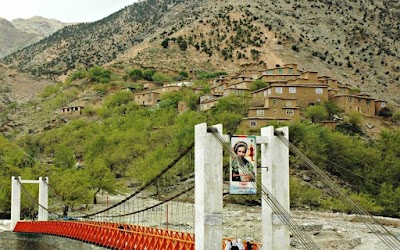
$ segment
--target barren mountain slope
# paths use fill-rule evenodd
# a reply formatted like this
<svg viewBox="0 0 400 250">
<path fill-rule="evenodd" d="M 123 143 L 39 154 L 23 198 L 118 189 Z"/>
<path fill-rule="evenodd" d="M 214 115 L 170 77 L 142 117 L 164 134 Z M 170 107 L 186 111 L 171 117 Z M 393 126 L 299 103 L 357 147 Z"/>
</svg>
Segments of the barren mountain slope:
<svg viewBox="0 0 400 250">
<path fill-rule="evenodd" d="M 20 48 L 24 47 L 28 43 L 32 43 L 40 40 L 40 36 L 36 34 L 23 32 L 24 31 L 19 30 L 8 21 L 6 19 L 0 18 L 0 58 L 1 58 L 15 51 Z"/>
<path fill-rule="evenodd" d="M 146 0 L 131 5 L 97 22 L 70 26 L 65 28 L 32 46 L 5 58 L 3 62 L 35 74 L 55 78 L 65 75 L 77 68 L 86 68 L 94 65 L 119 64 L 126 68 L 141 65 L 151 67 L 160 67 L 172 70 L 223 70 L 231 72 L 239 70 L 241 62 L 264 61 L 270 65 L 288 63 L 296 63 L 305 70 L 316 71 L 323 75 L 327 75 L 365 91 L 374 97 L 387 100 L 398 107 L 400 101 L 395 93 L 399 91 L 400 80 L 399 43 L 400 7 L 398 2 L 385 0 L 373 1 L 305 0 L 301 1 L 283 0 L 266 1 L 250 0 L 244 3 L 233 0 L 216 1 L 206 0 L 191 1 L 187 0 Z"/>
<path fill-rule="evenodd" d="M 0 18 L 0 58 L 1 58 L 27 46 L 32 44 L 62 28 L 69 25 L 53 19 L 48 19 L 40 17 L 33 17 L 28 19 L 15 19 L 10 22 L 5 19 Z"/>
</svg>

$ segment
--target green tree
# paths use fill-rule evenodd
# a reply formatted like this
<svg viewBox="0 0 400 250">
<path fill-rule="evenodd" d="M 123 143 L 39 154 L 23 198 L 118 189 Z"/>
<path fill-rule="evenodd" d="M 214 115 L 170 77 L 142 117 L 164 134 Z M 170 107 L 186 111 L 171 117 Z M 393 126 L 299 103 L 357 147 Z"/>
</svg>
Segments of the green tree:
<svg viewBox="0 0 400 250">
<path fill-rule="evenodd" d="M 214 116 L 215 117 L 222 113 L 226 111 L 244 116 L 247 110 L 247 105 L 245 101 L 245 97 L 237 96 L 226 96 L 228 97 L 224 97 L 220 98 L 218 102 L 213 109 L 212 112 Z"/>
<path fill-rule="evenodd" d="M 156 83 L 161 85 L 162 84 L 167 83 L 171 81 L 171 78 L 168 76 L 162 73 L 156 72 L 158 73 L 156 73 L 152 76 L 152 80 Z"/>
<path fill-rule="evenodd" d="M 321 122 L 328 119 L 328 114 L 324 107 L 320 105 L 316 105 L 314 106 L 308 106 L 305 111 L 305 116 L 309 119 L 310 119 L 312 123 L 316 123 Z"/>
<path fill-rule="evenodd" d="M 73 166 L 74 166 L 75 160 L 74 154 L 73 153 L 71 149 L 67 146 L 63 144 L 60 144 L 55 147 L 54 162 L 55 166 L 56 166 L 63 169 L 69 168 Z"/>
<path fill-rule="evenodd" d="M 379 190 L 378 201 L 381 205 L 382 203 L 383 211 L 383 215 L 387 216 L 400 217 L 400 210 L 398 204 L 400 204 L 400 187 L 395 187 L 391 184 L 385 182 L 380 186 Z"/>
<path fill-rule="evenodd" d="M 167 38 L 165 39 L 161 42 L 161 46 L 166 49 L 167 48 L 169 47 L 169 40 L 171 39 Z"/>
<path fill-rule="evenodd" d="M 101 191 L 105 191 L 111 194 L 116 194 L 118 189 L 120 185 L 117 181 L 107 165 L 105 160 L 98 156 L 94 161 L 87 163 L 85 168 L 85 172 L 89 178 L 89 184 L 93 192 L 93 203 L 97 205 L 97 194 Z"/>
<path fill-rule="evenodd" d="M 332 120 L 334 115 L 338 115 L 344 111 L 334 102 L 330 100 L 329 100 L 325 102 L 324 101 L 324 106 L 326 110 L 328 113 L 330 120 Z"/>
<path fill-rule="evenodd" d="M 268 83 L 262 80 L 258 79 L 254 81 L 253 81 L 250 87 L 250 90 L 253 91 L 264 88 L 268 87 L 269 85 Z"/>
<path fill-rule="evenodd" d="M 133 69 L 128 72 L 128 74 L 129 78 L 133 80 L 133 81 L 137 81 L 144 78 L 143 76 L 143 72 L 139 69 Z"/>
<path fill-rule="evenodd" d="M 160 98 L 161 100 L 158 107 L 166 109 L 170 108 L 177 109 L 178 107 L 178 103 L 184 99 L 183 93 L 181 92 L 168 92 L 161 94 Z"/>
<path fill-rule="evenodd" d="M 143 77 L 144 79 L 149 81 L 153 81 L 153 79 L 152 78 L 155 72 L 154 70 L 147 69 L 143 71 Z"/>
<path fill-rule="evenodd" d="M 109 83 L 111 78 L 111 71 L 107 70 L 102 67 L 98 66 L 93 66 L 95 67 L 90 68 L 88 72 L 88 77 L 90 82 L 101 83 Z"/>
<path fill-rule="evenodd" d="M 361 127 L 362 125 L 363 119 L 362 114 L 361 114 L 357 112 L 350 112 L 346 120 L 351 126 L 356 127 Z"/>
<path fill-rule="evenodd" d="M 74 207 L 80 204 L 85 204 L 89 203 L 90 193 L 90 188 L 88 180 L 88 176 L 83 171 L 73 168 L 63 170 L 55 169 L 51 171 L 52 173 L 49 178 L 51 185 L 58 197 L 60 197 L 63 202 L 69 206 Z"/>
</svg>

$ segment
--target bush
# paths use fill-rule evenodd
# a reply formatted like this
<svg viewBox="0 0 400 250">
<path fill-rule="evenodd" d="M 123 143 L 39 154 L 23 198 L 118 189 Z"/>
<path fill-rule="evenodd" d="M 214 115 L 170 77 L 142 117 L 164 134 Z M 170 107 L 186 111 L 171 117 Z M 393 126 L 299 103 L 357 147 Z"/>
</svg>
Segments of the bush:
<svg viewBox="0 0 400 250">
<path fill-rule="evenodd" d="M 310 208 L 315 207 L 320 207 L 320 200 L 323 194 L 324 193 L 320 190 L 313 188 L 309 187 L 303 183 L 298 179 L 294 177 L 290 179 L 290 203 L 291 207 L 302 207 L 306 206 Z"/>
<path fill-rule="evenodd" d="M 252 83 L 250 87 L 250 90 L 253 91 L 264 88 L 268 87 L 269 85 L 268 83 L 259 79 L 258 79 L 253 82 Z"/>
<path fill-rule="evenodd" d="M 384 107 L 379 111 L 378 115 L 384 117 L 386 117 L 387 118 L 392 116 L 392 112 L 391 109 L 388 108 L 388 107 Z"/>
<path fill-rule="evenodd" d="M 95 66 L 90 69 L 89 68 L 88 75 L 89 81 L 97 83 L 109 83 L 111 78 L 111 73 L 109 70 L 105 70 L 105 69 L 99 66 Z"/>
<path fill-rule="evenodd" d="M 171 78 L 168 76 L 162 73 L 156 73 L 152 76 L 152 79 L 155 83 L 159 84 L 163 84 L 171 81 Z"/>
<path fill-rule="evenodd" d="M 153 79 L 152 78 L 155 73 L 155 71 L 154 70 L 146 69 L 148 70 L 144 70 L 143 73 L 143 77 L 144 79 L 149 81 L 153 81 Z"/>
<path fill-rule="evenodd" d="M 398 123 L 400 123 L 400 111 L 396 111 L 393 115 L 392 117 L 392 121 Z"/>
<path fill-rule="evenodd" d="M 305 112 L 305 116 L 309 119 L 310 119 L 312 123 L 316 123 L 321 122 L 328 119 L 328 114 L 324 107 L 319 105 L 315 105 L 317 106 L 310 106 L 306 108 Z"/>
<path fill-rule="evenodd" d="M 141 79 L 143 79 L 143 74 L 141 70 L 137 69 L 134 69 L 128 72 L 128 74 L 129 78 L 133 80 L 133 81 L 137 81 Z"/>
</svg>

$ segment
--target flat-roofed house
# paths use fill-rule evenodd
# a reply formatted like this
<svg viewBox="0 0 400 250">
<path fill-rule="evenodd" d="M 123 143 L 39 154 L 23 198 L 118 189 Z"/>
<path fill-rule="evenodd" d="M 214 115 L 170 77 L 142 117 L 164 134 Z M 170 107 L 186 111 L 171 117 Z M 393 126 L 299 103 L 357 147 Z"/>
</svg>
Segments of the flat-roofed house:
<svg viewBox="0 0 400 250">
<path fill-rule="evenodd" d="M 200 97 L 200 111 L 205 111 L 210 109 L 215 106 L 218 102 L 218 101 L 221 96 L 211 95 L 205 95 Z"/>
<path fill-rule="evenodd" d="M 352 112 L 357 112 L 367 117 L 372 117 L 376 114 L 375 107 L 375 100 L 368 95 L 366 94 L 358 95 L 342 94 L 344 95 L 340 94 L 332 97 L 331 100 L 346 113 L 348 114 Z"/>
<path fill-rule="evenodd" d="M 146 90 L 138 92 L 134 94 L 134 100 L 138 105 L 149 106 L 155 106 L 159 103 L 160 99 L 160 93 L 152 89 L 150 90 Z"/>
<path fill-rule="evenodd" d="M 61 110 L 61 114 L 64 115 L 70 115 L 77 116 L 82 115 L 82 112 L 84 108 L 83 106 L 71 106 L 69 107 L 63 107 Z"/>
<path fill-rule="evenodd" d="M 241 127 L 248 129 L 258 129 L 262 127 L 267 126 L 269 122 L 274 121 L 281 121 L 285 122 L 300 121 L 300 107 L 297 106 L 297 100 L 294 98 L 268 97 L 264 100 L 265 102 L 263 107 L 251 107 L 248 111 L 248 117 L 244 118 L 241 122 Z"/>
<path fill-rule="evenodd" d="M 375 115 L 379 115 L 379 113 L 382 109 L 386 107 L 386 103 L 385 101 L 380 99 L 376 99 L 375 102 Z"/>
</svg>

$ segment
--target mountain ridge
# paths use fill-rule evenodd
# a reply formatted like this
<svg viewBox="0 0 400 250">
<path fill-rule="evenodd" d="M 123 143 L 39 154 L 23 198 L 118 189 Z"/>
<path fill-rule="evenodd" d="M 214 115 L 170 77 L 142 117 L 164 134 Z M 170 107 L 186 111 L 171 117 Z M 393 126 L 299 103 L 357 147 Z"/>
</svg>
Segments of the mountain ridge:
<svg viewBox="0 0 400 250">
<path fill-rule="evenodd" d="M 315 71 L 364 90 L 375 98 L 386 99 L 394 106 L 399 106 L 400 100 L 394 93 L 399 92 L 400 78 L 399 45 L 397 41 L 400 35 L 396 30 L 400 23 L 400 12 L 395 1 L 386 1 L 349 2 L 320 0 L 295 2 L 288 0 L 278 0 L 267 2 L 252 0 L 244 4 L 231 0 L 220 1 L 200 0 L 196 1 L 148 0 L 135 3 L 97 22 L 71 25 L 36 43 L 2 59 L 1 63 L 38 75 L 54 79 L 63 79 L 74 70 L 100 65 L 122 64 L 125 68 L 135 64 L 153 66 L 161 66 L 176 70 L 201 68 L 207 70 L 227 69 L 232 72 L 240 70 L 240 64 L 247 61 L 265 61 L 270 64 L 277 62 L 288 63 L 295 63 L 308 70 Z M 167 53 L 175 47 L 162 48 L 161 43 L 167 39 L 176 39 L 171 42 L 176 45 L 179 37 L 187 44 L 173 53 Z"/>
<path fill-rule="evenodd" d="M 63 23 L 57 20 L 44 18 L 39 16 L 36 16 L 31 18 L 25 19 L 20 18 L 9 21 L 5 19 L 0 17 L 0 59 L 16 51 L 32 44 L 39 41 L 45 37 L 64 27 L 70 24 Z"/>
</svg>

